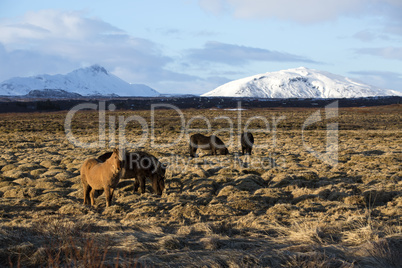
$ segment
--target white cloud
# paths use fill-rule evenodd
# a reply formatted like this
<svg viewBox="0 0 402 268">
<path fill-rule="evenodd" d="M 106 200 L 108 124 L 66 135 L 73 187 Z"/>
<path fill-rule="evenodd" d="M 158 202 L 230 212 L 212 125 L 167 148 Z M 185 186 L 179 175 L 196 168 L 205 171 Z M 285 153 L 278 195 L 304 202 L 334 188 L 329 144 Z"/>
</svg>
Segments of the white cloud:
<svg viewBox="0 0 402 268">
<path fill-rule="evenodd" d="M 304 57 L 283 52 L 275 51 L 259 48 L 216 42 L 207 42 L 203 49 L 189 49 L 187 52 L 187 56 L 191 61 L 196 62 L 204 61 L 222 63 L 230 65 L 243 65 L 253 61 L 278 62 L 295 62 L 318 63 Z"/>
<path fill-rule="evenodd" d="M 86 18 L 82 12 L 65 12 L 54 10 L 42 10 L 37 12 L 28 12 L 23 17 L 18 19 L 18 21 L 8 20 L 3 21 L 0 25 L 0 42 L 7 44 L 17 44 L 29 40 L 34 40 L 38 41 L 48 39 L 46 38 L 66 40 L 80 40 L 96 36 L 100 34 L 109 33 L 122 33 L 122 31 L 103 21 L 93 18 Z"/>
<path fill-rule="evenodd" d="M 357 49 L 356 52 L 360 54 L 364 54 L 381 57 L 388 59 L 401 60 L 402 60 L 402 47 L 383 47 L 381 48 L 367 48 Z"/>
<path fill-rule="evenodd" d="M 303 22 L 312 22 L 335 19 L 341 14 L 345 12 L 354 11 L 359 8 L 362 1 L 364 2 L 364 0 L 328 0 L 324 1 L 320 0 L 307 0 L 303 1 L 287 0 L 276 1 L 272 0 L 265 1 L 261 0 L 242 1 L 240 0 L 231 0 L 232 4 L 236 6 L 235 16 L 242 18 L 259 17 L 274 17 L 279 19 L 292 20 Z"/>
<path fill-rule="evenodd" d="M 227 6 L 225 2 L 225 0 L 199 0 L 199 3 L 200 7 L 206 11 L 215 15 L 218 15 L 222 13 L 227 10 Z"/>
<path fill-rule="evenodd" d="M 46 73 L 52 74 L 59 73 L 65 73 L 72 70 L 78 66 L 77 63 L 65 58 L 60 55 L 54 55 L 43 53 L 38 51 L 23 49 L 16 49 L 8 52 L 0 42 L 0 82 L 6 79 L 16 76 L 29 76 Z"/>
<path fill-rule="evenodd" d="M 284 20 L 290 20 L 305 23 L 313 23 L 336 19 L 341 16 L 360 16 L 366 14 L 384 15 L 387 16 L 402 10 L 402 1 L 398 0 L 302 0 L 283 0 L 279 1 L 275 0 L 221 0 L 216 2 L 208 0 L 200 0 L 199 3 L 201 8 L 208 12 L 215 14 L 230 10 L 235 17 L 244 19 L 263 18 L 274 18 Z"/>
<path fill-rule="evenodd" d="M 357 77 L 362 81 L 369 84 L 385 89 L 394 89 L 400 91 L 398 92 L 402 92 L 402 73 L 391 72 L 379 71 L 354 71 L 349 73 Z"/>
</svg>

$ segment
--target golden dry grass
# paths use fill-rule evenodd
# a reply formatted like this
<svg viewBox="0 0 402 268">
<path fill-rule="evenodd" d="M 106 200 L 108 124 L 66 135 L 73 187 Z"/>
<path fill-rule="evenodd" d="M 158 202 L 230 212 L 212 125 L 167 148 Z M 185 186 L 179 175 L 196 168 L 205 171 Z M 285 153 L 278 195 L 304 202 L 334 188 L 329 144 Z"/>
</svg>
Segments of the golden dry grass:
<svg viewBox="0 0 402 268">
<path fill-rule="evenodd" d="M 84 149 L 76 147 L 67 140 L 63 130 L 66 113 L 0 114 L 0 266 L 69 266 L 92 267 L 106 266 L 135 267 L 398 267 L 402 262 L 402 142 L 402 105 L 380 107 L 339 109 L 339 117 L 315 124 L 305 131 L 305 141 L 317 151 L 325 151 L 326 123 L 339 122 L 339 164 L 335 166 L 328 165 L 307 152 L 303 144 L 301 129 L 303 122 L 317 109 L 254 109 L 242 111 L 242 125 L 252 116 L 267 117 L 272 131 L 273 121 L 282 117 L 275 132 L 258 133 L 254 135 L 257 144 L 269 146 L 254 149 L 252 156 L 239 156 L 240 146 L 235 142 L 229 146 L 230 156 L 212 156 L 205 152 L 199 152 L 200 157 L 189 160 L 187 139 L 170 148 L 161 148 L 162 144 L 174 141 L 181 132 L 180 119 L 175 111 L 156 111 L 154 147 L 149 139 L 141 148 L 170 164 L 167 174 L 166 189 L 161 197 L 148 193 L 141 195 L 132 193 L 132 183 L 126 179 L 120 182 L 111 207 L 105 208 L 104 194 L 96 199 L 97 208 L 93 208 L 83 205 L 82 187 L 80 183 L 79 170 L 84 159 L 100 155 L 111 148 Z M 84 111 L 76 114 L 73 121 L 73 133 L 84 142 L 97 141 L 99 114 L 94 111 Z M 237 111 L 188 109 L 183 111 L 187 121 L 195 116 L 203 115 L 210 120 L 213 131 L 229 127 L 229 121 L 215 117 L 226 116 L 232 119 L 236 127 L 238 115 Z M 142 134 L 139 123 L 133 122 L 126 126 L 126 139 L 134 144 Z M 139 115 L 151 124 L 151 111 L 117 111 L 106 115 L 113 117 Z M 194 120 L 190 128 L 203 128 L 207 125 L 201 120 Z M 218 135 L 227 143 L 231 134 L 222 130 Z M 264 123 L 260 120 L 254 120 L 249 127 L 261 128 Z"/>
</svg>

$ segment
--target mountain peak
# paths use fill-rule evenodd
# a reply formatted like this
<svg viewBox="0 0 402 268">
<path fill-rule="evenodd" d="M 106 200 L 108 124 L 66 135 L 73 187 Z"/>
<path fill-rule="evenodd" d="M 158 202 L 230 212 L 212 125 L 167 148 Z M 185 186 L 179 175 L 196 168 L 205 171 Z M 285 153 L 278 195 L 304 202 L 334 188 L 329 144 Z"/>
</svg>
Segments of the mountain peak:
<svg viewBox="0 0 402 268">
<path fill-rule="evenodd" d="M 283 72 L 289 71 L 293 71 L 299 73 L 301 75 L 305 76 L 309 75 L 310 72 L 313 72 L 317 70 L 310 69 L 303 66 L 300 67 L 296 68 L 287 70 L 283 70 Z"/>
<path fill-rule="evenodd" d="M 34 90 L 33 94 L 52 95 L 59 95 L 64 92 L 72 93 L 76 93 L 83 96 L 91 96 L 95 95 L 100 96 L 159 96 L 158 92 L 148 86 L 136 84 L 131 84 L 110 73 L 102 66 L 96 64 L 88 67 L 75 70 L 65 75 L 58 74 L 56 75 L 43 75 L 32 77 L 18 77 L 9 79 L 0 83 L 0 95 L 9 96 L 25 95 Z M 52 93 L 49 89 L 53 90 Z"/>
<path fill-rule="evenodd" d="M 109 75 L 109 72 L 102 66 L 98 64 L 95 64 L 88 67 L 81 68 L 73 71 L 70 73 L 89 73 L 93 75 L 104 74 Z"/>
<path fill-rule="evenodd" d="M 103 73 L 107 75 L 109 74 L 107 70 L 103 67 L 97 64 L 95 64 L 87 68 L 92 72 L 95 73 Z"/>
<path fill-rule="evenodd" d="M 390 90 L 384 90 L 352 80 L 346 77 L 304 67 L 297 68 L 266 73 L 244 78 L 227 83 L 213 90 L 202 95 L 203 96 L 251 97 L 264 98 L 347 98 L 376 96 L 399 95 L 401 93 Z"/>
</svg>

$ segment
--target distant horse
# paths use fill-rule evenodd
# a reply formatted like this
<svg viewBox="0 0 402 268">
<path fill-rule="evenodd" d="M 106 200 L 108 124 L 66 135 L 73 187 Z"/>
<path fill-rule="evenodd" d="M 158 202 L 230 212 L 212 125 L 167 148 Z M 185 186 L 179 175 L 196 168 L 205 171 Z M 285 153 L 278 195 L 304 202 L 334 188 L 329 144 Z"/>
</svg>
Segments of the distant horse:
<svg viewBox="0 0 402 268">
<path fill-rule="evenodd" d="M 157 158 L 150 154 L 146 152 L 140 151 L 135 151 L 133 152 L 126 152 L 124 156 L 124 163 L 122 173 L 122 178 L 135 178 L 134 185 L 134 192 L 138 192 L 137 191 L 139 187 L 141 194 L 145 193 L 145 184 L 147 177 L 152 183 L 152 187 L 155 194 L 161 195 L 165 187 L 165 174 L 167 166 L 166 164 L 162 164 Z M 99 160 L 104 161 L 113 153 L 109 152 L 98 157 Z"/>
<path fill-rule="evenodd" d="M 220 155 L 225 155 L 229 154 L 229 152 L 222 140 L 218 138 L 218 137 L 214 135 L 210 136 L 205 136 L 201 134 L 197 133 L 198 134 L 195 134 L 190 137 L 189 146 L 189 152 L 191 157 L 195 157 L 197 149 L 206 150 L 211 150 L 212 154 L 212 155 L 216 155 L 218 151 Z"/>
<path fill-rule="evenodd" d="M 241 136 L 241 143 L 242 151 L 242 155 L 246 154 L 244 153 L 251 155 L 252 149 L 254 142 L 254 138 L 252 134 L 253 133 L 247 132 L 243 132 Z"/>
<path fill-rule="evenodd" d="M 81 175 L 81 180 L 83 187 L 84 200 L 84 204 L 89 204 L 89 197 L 92 206 L 94 206 L 94 196 L 96 190 L 104 190 L 105 194 L 106 202 L 106 206 L 109 207 L 110 206 L 114 191 L 119 181 L 122 167 L 119 155 L 118 149 L 114 149 L 110 157 L 104 162 L 94 158 L 85 160 L 82 166 L 80 171 Z"/>
</svg>

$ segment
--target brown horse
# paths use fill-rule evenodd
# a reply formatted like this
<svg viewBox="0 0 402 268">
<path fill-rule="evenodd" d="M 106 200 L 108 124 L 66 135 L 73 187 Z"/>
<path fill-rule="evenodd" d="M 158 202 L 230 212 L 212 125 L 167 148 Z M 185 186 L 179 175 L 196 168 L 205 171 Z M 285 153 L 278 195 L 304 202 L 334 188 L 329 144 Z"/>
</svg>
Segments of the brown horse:
<svg viewBox="0 0 402 268">
<path fill-rule="evenodd" d="M 81 168 L 81 180 L 83 187 L 84 200 L 84 204 L 89 204 L 89 197 L 92 206 L 94 206 L 94 196 L 96 190 L 104 190 L 106 199 L 106 206 L 109 207 L 110 206 L 114 191 L 120 179 L 120 172 L 122 168 L 118 149 L 114 149 L 112 155 L 104 162 L 94 158 L 85 160 Z"/>
</svg>

